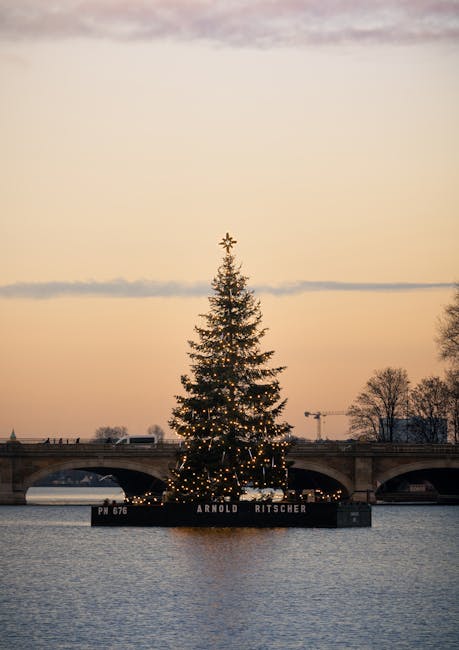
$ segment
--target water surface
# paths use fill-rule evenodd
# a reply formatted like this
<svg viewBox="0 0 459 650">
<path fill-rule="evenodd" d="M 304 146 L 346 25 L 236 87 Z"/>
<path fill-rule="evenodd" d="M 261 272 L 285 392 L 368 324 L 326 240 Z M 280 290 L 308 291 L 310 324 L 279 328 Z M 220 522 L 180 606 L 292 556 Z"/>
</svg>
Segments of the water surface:
<svg viewBox="0 0 459 650">
<path fill-rule="evenodd" d="M 120 502 L 124 502 L 124 491 L 118 487 L 82 487 L 32 487 L 27 490 L 26 499 L 28 504 L 37 505 L 96 505 L 102 503 L 105 499 L 114 500 Z"/>
<path fill-rule="evenodd" d="M 0 545 L 2 556 L 0 603 L 0 648 L 5 650 L 102 649 L 130 650 L 157 649 L 221 649 L 268 650 L 348 648 L 459 649 L 458 569 L 459 507 L 380 507 L 374 508 L 372 529 L 216 529 L 90 528 L 90 508 L 83 506 L 0 507 Z"/>
</svg>

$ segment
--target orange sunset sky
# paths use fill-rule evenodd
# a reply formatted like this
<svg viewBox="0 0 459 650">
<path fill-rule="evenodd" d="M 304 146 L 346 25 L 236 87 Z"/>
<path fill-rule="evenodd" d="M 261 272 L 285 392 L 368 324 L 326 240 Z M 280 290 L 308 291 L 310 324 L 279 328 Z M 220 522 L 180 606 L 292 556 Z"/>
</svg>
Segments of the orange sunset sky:
<svg viewBox="0 0 459 650">
<path fill-rule="evenodd" d="M 238 241 L 234 251 L 261 302 L 267 334 L 262 347 L 275 350 L 274 364 L 288 366 L 280 379 L 288 402 L 285 415 L 297 435 L 314 436 L 316 422 L 304 419 L 304 410 L 345 410 L 375 369 L 389 365 L 405 367 L 413 384 L 429 374 L 444 374 L 435 346 L 436 320 L 453 295 L 452 283 L 458 280 L 459 148 L 459 2 L 404 2 L 258 1 L 175 0 L 61 1 L 0 0 L 0 311 L 0 437 L 6 437 L 14 426 L 17 437 L 90 436 L 100 425 L 125 425 L 134 434 L 157 422 L 166 430 L 175 394 L 181 392 L 180 375 L 188 371 L 187 342 L 207 305 L 208 286 L 224 254 L 218 243 L 228 230 Z M 324 435 L 347 438 L 347 418 L 328 417 Z"/>
</svg>

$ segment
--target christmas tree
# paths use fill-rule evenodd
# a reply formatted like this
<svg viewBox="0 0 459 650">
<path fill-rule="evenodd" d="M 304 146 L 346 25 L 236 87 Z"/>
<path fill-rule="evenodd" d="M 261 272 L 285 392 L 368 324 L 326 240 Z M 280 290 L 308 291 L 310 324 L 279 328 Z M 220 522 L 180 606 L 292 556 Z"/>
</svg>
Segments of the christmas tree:
<svg viewBox="0 0 459 650">
<path fill-rule="evenodd" d="M 212 283 L 213 295 L 209 298 L 210 311 L 202 316 L 205 325 L 194 327 L 199 341 L 190 341 L 191 374 L 182 376 L 181 381 L 186 395 L 177 397 L 177 405 L 173 410 L 170 425 L 184 440 L 177 463 L 169 482 L 170 499 L 178 501 L 237 499 L 245 487 L 287 489 L 287 473 L 285 455 L 288 446 L 284 436 L 292 429 L 288 423 L 278 421 L 287 401 L 280 398 L 280 387 L 277 377 L 284 367 L 270 368 L 266 366 L 274 351 L 263 352 L 260 348 L 260 340 L 267 331 L 260 326 L 262 318 L 259 303 L 247 286 L 247 278 L 242 275 L 231 252 L 236 241 L 227 234 L 220 244 L 226 249 L 224 259 Z"/>
</svg>

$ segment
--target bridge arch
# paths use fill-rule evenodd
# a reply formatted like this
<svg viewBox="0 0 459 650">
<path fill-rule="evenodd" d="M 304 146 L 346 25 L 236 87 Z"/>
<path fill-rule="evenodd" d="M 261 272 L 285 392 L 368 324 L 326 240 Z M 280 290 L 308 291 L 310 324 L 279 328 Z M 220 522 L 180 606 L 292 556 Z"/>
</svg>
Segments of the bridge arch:
<svg viewBox="0 0 459 650">
<path fill-rule="evenodd" d="M 382 485 L 388 481 L 399 476 L 412 472 L 423 470 L 438 469 L 459 469 L 459 459 L 447 458 L 449 459 L 425 459 L 405 464 L 398 464 L 395 466 L 379 473 L 375 471 L 374 479 L 376 484 Z"/>
<path fill-rule="evenodd" d="M 165 482 L 167 478 L 167 470 L 162 462 L 145 464 L 134 459 L 125 459 L 119 460 L 115 458 L 99 459 L 96 458 L 92 459 L 85 458 L 81 459 L 59 460 L 40 468 L 24 477 L 23 486 L 25 492 L 39 480 L 55 472 L 70 470 L 92 470 L 96 472 L 102 469 L 108 473 L 113 473 L 126 494 L 130 496 L 144 492 L 148 489 L 147 485 L 151 484 L 155 481 Z M 132 484 L 135 483 L 135 474 L 138 478 L 139 488 L 135 489 Z M 117 477 L 116 470 L 120 470 L 120 475 Z"/>
<path fill-rule="evenodd" d="M 301 459 L 293 461 L 292 469 L 307 470 L 316 472 L 334 480 L 343 486 L 349 496 L 354 492 L 354 485 L 352 479 L 342 472 L 328 465 L 324 465 L 318 462 L 307 460 L 309 459 Z"/>
</svg>

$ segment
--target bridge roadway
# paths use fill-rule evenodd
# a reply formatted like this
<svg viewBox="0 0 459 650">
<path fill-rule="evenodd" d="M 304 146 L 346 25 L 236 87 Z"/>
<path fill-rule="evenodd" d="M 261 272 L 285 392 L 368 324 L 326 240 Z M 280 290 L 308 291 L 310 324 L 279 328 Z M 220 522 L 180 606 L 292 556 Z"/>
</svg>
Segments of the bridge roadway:
<svg viewBox="0 0 459 650">
<path fill-rule="evenodd" d="M 132 445 L 97 444 L 86 442 L 65 444 L 65 439 L 63 444 L 49 444 L 14 441 L 0 442 L 0 504 L 25 504 L 27 489 L 40 479 L 58 470 L 82 469 L 115 476 L 127 494 L 137 494 L 147 490 L 154 480 L 165 481 L 171 468 L 175 465 L 176 452 L 180 444 L 176 442 L 164 442 L 149 449 Z M 374 501 L 376 488 L 381 484 L 404 473 L 418 470 L 447 469 L 459 469 L 459 445 L 423 445 L 341 442 L 309 443 L 299 441 L 294 444 L 287 455 L 294 470 L 311 470 L 336 480 L 353 501 Z"/>
</svg>

